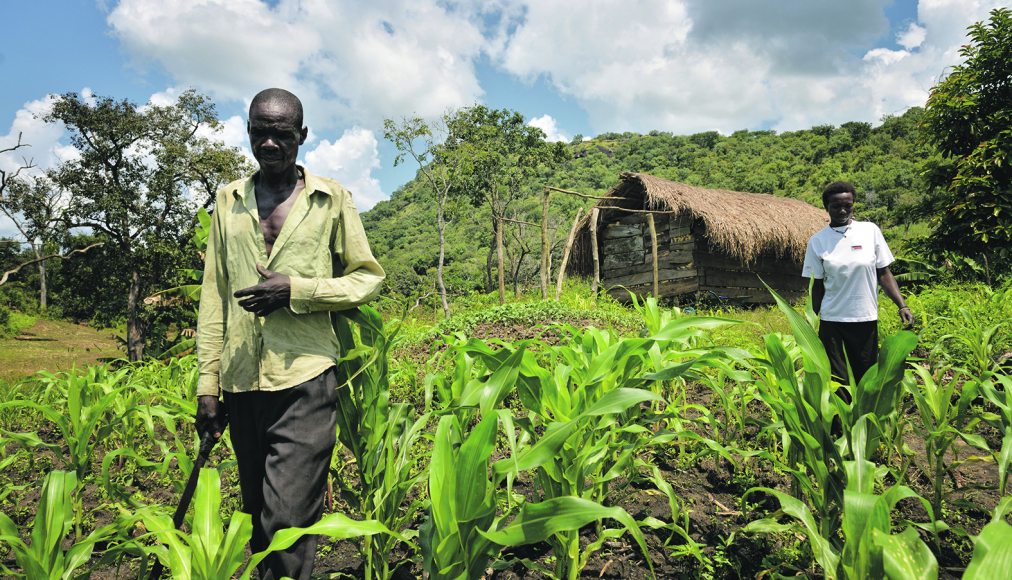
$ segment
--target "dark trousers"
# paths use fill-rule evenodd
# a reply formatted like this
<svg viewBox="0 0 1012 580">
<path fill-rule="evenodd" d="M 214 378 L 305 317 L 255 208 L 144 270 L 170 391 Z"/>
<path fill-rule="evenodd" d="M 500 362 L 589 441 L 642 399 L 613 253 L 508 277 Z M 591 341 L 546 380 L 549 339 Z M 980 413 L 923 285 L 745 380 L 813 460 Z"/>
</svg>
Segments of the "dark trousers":
<svg viewBox="0 0 1012 580">
<path fill-rule="evenodd" d="M 819 337 L 827 352 L 831 367 L 831 373 L 835 380 L 845 385 L 849 385 L 848 360 L 857 384 L 871 366 L 877 362 L 878 348 L 877 321 L 853 322 L 820 321 Z M 839 392 L 844 401 L 850 402 L 849 392 L 842 388 Z"/>
<path fill-rule="evenodd" d="M 289 389 L 271 392 L 224 393 L 229 415 L 230 436 L 237 459 L 243 507 L 252 516 L 253 532 L 250 547 L 254 553 L 265 550 L 276 531 L 291 527 L 306 527 L 318 521 L 322 514 L 324 489 L 336 438 L 336 375 L 332 368 L 315 378 Z M 298 580 L 309 579 L 312 571 L 318 537 L 306 535 L 289 549 L 269 555 L 259 567 L 260 577 L 265 580 L 288 576 Z"/>
</svg>

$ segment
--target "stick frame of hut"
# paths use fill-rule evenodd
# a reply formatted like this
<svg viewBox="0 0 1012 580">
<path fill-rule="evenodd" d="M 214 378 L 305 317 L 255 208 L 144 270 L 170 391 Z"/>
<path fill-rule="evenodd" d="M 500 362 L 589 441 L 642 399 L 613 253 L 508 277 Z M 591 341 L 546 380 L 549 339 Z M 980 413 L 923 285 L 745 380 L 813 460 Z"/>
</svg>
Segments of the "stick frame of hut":
<svg viewBox="0 0 1012 580">
<path fill-rule="evenodd" d="M 594 209 L 580 223 L 568 267 L 569 273 L 590 276 L 595 271 L 595 253 L 602 286 L 619 301 L 629 301 L 629 290 L 641 296 L 651 294 L 684 302 L 707 296 L 719 297 L 736 304 L 767 304 L 773 301 L 763 281 L 786 297 L 795 298 L 806 292 L 807 282 L 799 275 L 808 239 L 828 222 L 825 212 L 800 200 L 770 195 L 701 188 L 671 181 L 640 173 L 622 173 L 620 182 L 596 202 Z M 596 235 L 592 234 L 589 220 L 597 213 Z M 596 249 L 590 242 L 597 237 Z"/>
</svg>

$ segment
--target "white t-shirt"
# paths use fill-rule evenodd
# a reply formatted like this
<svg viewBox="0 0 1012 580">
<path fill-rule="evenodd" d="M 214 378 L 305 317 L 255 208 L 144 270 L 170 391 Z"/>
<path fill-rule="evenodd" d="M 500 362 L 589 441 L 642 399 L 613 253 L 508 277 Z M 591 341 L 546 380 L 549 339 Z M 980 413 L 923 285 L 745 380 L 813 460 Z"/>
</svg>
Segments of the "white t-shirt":
<svg viewBox="0 0 1012 580">
<path fill-rule="evenodd" d="M 802 274 L 806 278 L 813 277 L 824 281 L 825 293 L 819 315 L 822 320 L 841 322 L 861 322 L 877 320 L 877 268 L 884 268 L 893 262 L 894 258 L 879 228 L 872 222 L 852 221 L 848 226 L 835 228 L 828 226 L 812 236 L 808 243 Z"/>
</svg>

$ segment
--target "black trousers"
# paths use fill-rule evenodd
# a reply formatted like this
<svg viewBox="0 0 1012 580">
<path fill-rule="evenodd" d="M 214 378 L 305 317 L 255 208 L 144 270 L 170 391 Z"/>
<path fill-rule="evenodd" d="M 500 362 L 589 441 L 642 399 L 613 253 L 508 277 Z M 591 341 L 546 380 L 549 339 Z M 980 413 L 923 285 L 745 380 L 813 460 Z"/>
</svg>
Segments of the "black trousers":
<svg viewBox="0 0 1012 580">
<path fill-rule="evenodd" d="M 291 527 L 306 527 L 318 521 L 322 514 L 324 489 L 336 439 L 336 409 L 337 397 L 335 372 L 332 368 L 315 378 L 291 388 L 273 392 L 223 393 L 229 414 L 230 436 L 237 459 L 243 507 L 252 516 L 253 532 L 250 547 L 254 553 L 265 550 L 276 531 Z M 260 577 L 265 580 L 279 579 L 286 576 L 301 580 L 310 578 L 318 540 L 317 536 L 305 536 L 289 549 L 269 555 L 259 566 Z"/>
<path fill-rule="evenodd" d="M 849 384 L 848 359 L 857 384 L 872 365 L 877 362 L 878 348 L 877 321 L 855 322 L 840 322 L 820 320 L 819 337 L 827 352 L 831 367 L 831 372 L 834 379 L 845 385 Z M 844 390 L 840 394 L 849 403 L 849 393 Z"/>
</svg>

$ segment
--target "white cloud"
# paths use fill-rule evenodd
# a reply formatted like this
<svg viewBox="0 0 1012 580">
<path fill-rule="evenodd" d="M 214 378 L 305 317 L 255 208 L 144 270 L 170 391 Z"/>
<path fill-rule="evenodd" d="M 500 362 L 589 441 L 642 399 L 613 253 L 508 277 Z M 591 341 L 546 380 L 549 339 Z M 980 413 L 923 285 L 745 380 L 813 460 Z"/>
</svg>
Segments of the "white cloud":
<svg viewBox="0 0 1012 580">
<path fill-rule="evenodd" d="M 305 160 L 308 170 L 316 174 L 335 179 L 352 192 L 357 207 L 362 211 L 369 209 L 379 201 L 388 197 L 381 189 L 379 182 L 372 175 L 372 171 L 380 167 L 377 139 L 372 131 L 356 127 L 346 131 L 334 142 L 324 139 L 313 149 L 305 153 Z"/>
<path fill-rule="evenodd" d="M 884 48 L 876 48 L 867 52 L 863 58 L 864 61 L 872 63 L 875 62 L 888 66 L 897 63 L 910 55 L 910 52 L 906 50 L 892 50 Z"/>
<path fill-rule="evenodd" d="M 219 126 L 216 130 L 212 130 L 202 125 L 197 132 L 198 135 L 223 144 L 228 147 L 234 147 L 239 149 L 249 160 L 254 160 L 248 145 L 248 137 L 246 131 L 246 122 L 245 118 L 238 115 L 235 115 L 219 121 Z"/>
<path fill-rule="evenodd" d="M 7 133 L 0 136 L 0 150 L 14 146 L 18 142 L 19 134 L 22 143 L 30 146 L 0 156 L 0 168 L 10 172 L 29 161 L 37 167 L 28 173 L 36 174 L 56 166 L 59 162 L 75 158 L 77 154 L 76 149 L 60 142 L 65 133 L 65 127 L 61 122 L 47 123 L 43 119 L 52 109 L 55 95 L 47 95 L 42 98 L 25 103 L 16 113 L 13 121 Z"/>
<path fill-rule="evenodd" d="M 557 128 L 557 122 L 551 115 L 546 114 L 539 117 L 534 118 L 529 121 L 527 125 L 541 129 L 545 133 L 547 141 L 552 142 L 557 142 L 559 141 L 568 142 L 571 138 Z"/>
<path fill-rule="evenodd" d="M 78 154 L 77 149 L 59 142 L 66 131 L 62 123 L 46 123 L 42 118 L 52 110 L 54 95 L 47 95 L 42 98 L 25 103 L 16 113 L 7 134 L 0 135 L 0 149 L 8 149 L 18 144 L 19 134 L 21 143 L 29 146 L 5 153 L 0 156 L 0 169 L 9 172 L 16 172 L 20 166 L 33 165 L 31 169 L 20 171 L 20 177 L 41 176 L 45 170 L 55 167 L 58 163 L 76 158 Z M 5 215 L 0 215 L 0 237 L 11 238 L 21 238 L 14 225 Z"/>
<path fill-rule="evenodd" d="M 897 37 L 897 43 L 907 50 L 912 50 L 921 46 L 926 39 L 927 29 L 913 22 L 911 22 L 906 30 L 900 33 Z"/>
<path fill-rule="evenodd" d="M 616 0 L 602 0 L 577 10 L 562 0 L 528 2 L 511 38 L 497 58 L 501 68 L 524 79 L 543 78 L 587 111 L 595 131 L 612 131 L 664 129 L 680 133 L 762 127 L 786 130 L 854 120 L 873 121 L 925 103 L 928 92 L 947 67 L 957 63 L 967 27 L 1004 2 L 1000 0 L 920 0 L 917 21 L 908 23 L 896 35 L 899 51 L 876 44 L 890 32 L 884 0 L 788 0 L 760 3 L 735 0 L 643 0 L 633 3 Z"/>
<path fill-rule="evenodd" d="M 271 85 L 287 88 L 298 94 L 306 106 L 307 124 L 327 127 L 377 124 L 382 118 L 414 113 L 433 118 L 449 107 L 463 106 L 477 100 L 482 94 L 473 66 L 485 46 L 481 15 L 466 5 L 459 6 L 433 0 L 386 0 L 372 3 L 281 0 L 274 7 L 257 0 L 205 0 L 201 2 L 164 2 L 160 0 L 122 0 L 107 17 L 114 34 L 139 61 L 161 64 L 178 82 L 211 93 L 215 98 L 247 101 L 258 91 Z"/>
</svg>

